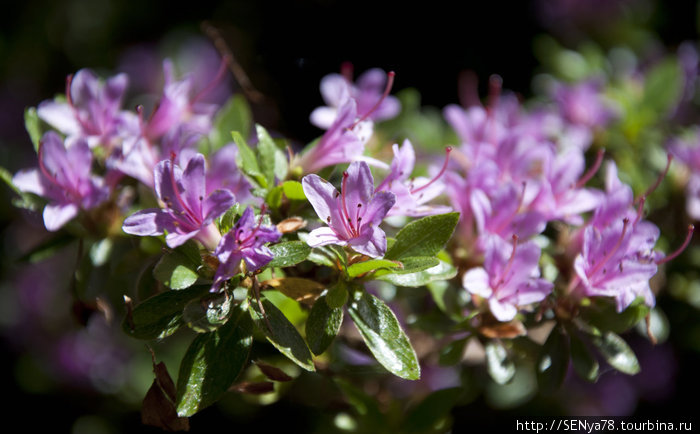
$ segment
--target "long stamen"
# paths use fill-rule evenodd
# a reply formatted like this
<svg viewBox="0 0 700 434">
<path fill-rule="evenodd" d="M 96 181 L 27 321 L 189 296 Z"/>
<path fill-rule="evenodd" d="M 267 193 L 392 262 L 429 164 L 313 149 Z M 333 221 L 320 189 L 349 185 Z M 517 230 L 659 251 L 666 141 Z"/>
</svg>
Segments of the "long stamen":
<svg viewBox="0 0 700 434">
<path fill-rule="evenodd" d="M 673 155 L 669 152 L 667 155 L 667 163 L 663 172 L 659 176 L 655 182 L 655 183 L 650 186 L 645 192 L 639 200 L 640 202 L 644 198 L 648 197 L 658 187 L 662 181 L 666 176 L 669 170 L 671 163 L 673 159 Z"/>
<path fill-rule="evenodd" d="M 230 60 L 228 55 L 223 55 L 221 61 L 219 68 L 213 80 L 192 99 L 191 105 L 195 104 L 198 100 L 205 96 L 221 83 L 225 75 L 226 69 L 227 71 L 227 66 Z"/>
<path fill-rule="evenodd" d="M 265 208 L 263 204 L 263 208 L 261 208 L 261 212 L 259 218 L 259 220 L 257 224 L 251 232 L 244 240 L 240 241 L 239 240 L 239 244 L 244 244 L 248 241 L 253 238 L 260 228 L 262 224 L 263 220 L 263 213 L 265 212 Z"/>
<path fill-rule="evenodd" d="M 605 151 L 604 149 L 600 149 L 597 153 L 595 161 L 593 165 L 577 182 L 574 186 L 574 188 L 581 188 L 593 177 L 600 167 L 602 163 L 603 158 Z"/>
<path fill-rule="evenodd" d="M 688 227 L 687 235 L 683 243 L 680 248 L 675 251 L 671 254 L 655 262 L 657 265 L 662 264 L 671 260 L 675 258 L 682 253 L 689 244 L 692 238 L 694 230 L 694 225 L 690 224 Z"/>
<path fill-rule="evenodd" d="M 382 95 L 375 105 L 357 120 L 355 121 L 349 129 L 352 130 L 360 123 L 367 119 L 381 104 L 386 98 L 389 94 L 393 85 L 395 74 L 394 70 L 387 73 L 387 83 L 384 91 Z"/>
<path fill-rule="evenodd" d="M 352 63 L 348 61 L 346 61 L 341 64 L 341 74 L 345 80 L 349 83 L 352 83 L 353 79 L 353 72 L 354 68 Z"/>
<path fill-rule="evenodd" d="M 598 272 L 603 266 L 616 252 L 620 247 L 625 237 L 629 222 L 628 218 L 623 219 L 623 227 L 622 232 L 618 240 L 615 245 L 608 254 L 606 254 L 602 260 L 592 269 L 588 276 L 592 276 Z"/>
<path fill-rule="evenodd" d="M 341 187 L 341 198 L 342 210 L 344 218 L 349 226 L 349 231 L 350 235 L 354 237 L 358 235 L 356 230 L 353 224 L 347 209 L 346 200 L 347 180 L 349 176 L 346 170 L 343 173 L 343 179 Z"/>
<path fill-rule="evenodd" d="M 425 189 L 439 179 L 445 172 L 447 168 L 449 161 L 449 157 L 452 150 L 452 146 L 448 146 L 445 150 L 445 159 L 442 167 L 439 173 L 427 183 L 415 189 L 411 189 L 409 193 L 414 194 Z"/>
<path fill-rule="evenodd" d="M 171 158 L 170 162 L 171 164 L 170 171 L 172 188 L 173 188 L 176 198 L 180 205 L 184 208 L 186 215 L 190 220 L 194 220 L 196 224 L 201 224 L 201 222 L 197 215 L 193 213 L 181 196 L 179 190 L 175 177 L 174 173 L 175 161 L 176 156 L 175 152 L 171 152 Z"/>
<path fill-rule="evenodd" d="M 642 217 L 644 205 L 646 200 L 646 196 L 642 196 L 639 200 L 637 211 L 637 214 L 634 223 L 634 225 L 636 225 Z"/>
<path fill-rule="evenodd" d="M 518 242 L 518 236 L 514 233 L 512 237 L 513 241 L 513 246 L 512 250 L 511 255 L 506 266 L 504 270 L 501 274 L 501 277 L 496 285 L 497 287 L 506 282 L 507 276 L 510 271 L 512 267 L 514 262 L 515 254 Z"/>
</svg>

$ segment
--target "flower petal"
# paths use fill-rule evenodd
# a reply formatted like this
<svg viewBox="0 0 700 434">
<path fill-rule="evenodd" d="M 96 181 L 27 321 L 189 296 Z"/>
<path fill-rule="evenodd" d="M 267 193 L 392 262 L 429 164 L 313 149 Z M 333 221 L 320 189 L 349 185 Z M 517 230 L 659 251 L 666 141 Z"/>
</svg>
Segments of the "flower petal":
<svg viewBox="0 0 700 434">
<path fill-rule="evenodd" d="M 55 231 L 61 228 L 66 223 L 76 216 L 78 215 L 79 209 L 77 205 L 72 203 L 60 203 L 58 204 L 47 204 L 44 209 L 43 214 L 43 218 L 46 229 L 50 231 Z"/>
<path fill-rule="evenodd" d="M 339 238 L 335 232 L 331 228 L 327 227 L 323 227 L 314 230 L 310 232 L 306 240 L 307 244 L 311 247 L 318 247 L 330 244 L 345 245 L 346 241 Z"/>
<path fill-rule="evenodd" d="M 172 231 L 176 227 L 171 223 L 172 217 L 166 211 L 156 208 L 140 210 L 125 219 L 122 228 L 125 233 L 140 236 L 153 236 L 162 235 L 165 230 Z"/>
<path fill-rule="evenodd" d="M 314 174 L 306 175 L 302 180 L 302 187 L 307 198 L 321 220 L 327 223 L 334 228 L 336 232 L 347 239 L 349 237 L 343 223 L 344 219 L 341 213 L 338 197 L 339 195 L 338 191 L 327 181 Z"/>
</svg>

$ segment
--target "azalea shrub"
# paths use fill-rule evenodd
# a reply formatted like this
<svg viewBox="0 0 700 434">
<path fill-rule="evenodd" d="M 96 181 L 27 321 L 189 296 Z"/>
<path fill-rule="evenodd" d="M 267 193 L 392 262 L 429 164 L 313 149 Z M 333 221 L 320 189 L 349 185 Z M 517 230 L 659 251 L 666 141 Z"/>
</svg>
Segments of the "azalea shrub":
<svg viewBox="0 0 700 434">
<path fill-rule="evenodd" d="M 606 53 L 592 52 L 581 71 L 550 71 L 537 97 L 528 102 L 505 90 L 499 76 L 490 76 L 488 97 L 445 107 L 438 121 L 416 104 L 416 90 L 392 91 L 396 73 L 373 68 L 355 77 L 349 64 L 321 79 L 320 89 L 325 105 L 308 114 L 320 137 L 302 148 L 255 121 L 245 95 L 219 93 L 233 59 L 223 55 L 219 68 L 202 79 L 163 62 L 164 85 L 151 106 L 123 107 L 131 78 L 125 73 L 102 77 L 85 68 L 67 78 L 65 93 L 25 111 L 26 127 L 37 155 L 36 167 L 1 175 L 15 194 L 15 205 L 40 215 L 46 230 L 55 234 L 28 255 L 44 255 L 77 240 L 79 261 L 70 283 L 76 302 L 116 310 L 124 334 L 146 343 L 153 356 L 154 381 L 143 402 L 143 422 L 170 430 L 188 429 L 188 419 L 231 393 L 255 395 L 284 392 L 285 384 L 316 374 L 357 408 L 355 424 L 407 426 L 419 419 L 426 430 L 443 428 L 446 412 L 469 392 L 458 376 L 460 367 L 477 363 L 496 385 L 509 384 L 521 369 L 530 372 L 542 392 L 557 391 L 571 367 L 579 378 L 593 383 L 608 369 L 635 376 L 641 367 L 624 334 L 636 327 L 655 342 L 656 295 L 664 288 L 655 278 L 692 242 L 693 221 L 699 217 L 698 132 L 682 129 L 652 141 L 636 161 L 626 155 L 642 134 L 659 131 L 657 123 L 675 116 L 691 100 L 683 96 L 698 75 L 696 50 L 637 68 L 601 69 Z M 424 387 L 409 390 L 428 398 L 409 408 L 405 419 L 382 420 L 361 384 L 390 376 Z M 650 217 L 664 203 L 656 196 L 673 189 L 687 191 L 687 214 L 679 216 L 664 234 Z M 180 357 L 178 372 L 159 361 L 159 351 L 176 334 L 192 341 Z M 424 414 L 433 399 L 446 410 Z M 568 54 L 563 47 L 551 47 L 552 56 Z"/>
</svg>

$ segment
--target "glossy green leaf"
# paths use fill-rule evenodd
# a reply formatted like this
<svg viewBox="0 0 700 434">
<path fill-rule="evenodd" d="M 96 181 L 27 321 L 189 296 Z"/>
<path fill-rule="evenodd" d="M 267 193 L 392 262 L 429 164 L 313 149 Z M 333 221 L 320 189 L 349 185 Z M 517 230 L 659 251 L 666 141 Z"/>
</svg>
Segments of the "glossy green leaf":
<svg viewBox="0 0 700 434">
<path fill-rule="evenodd" d="M 288 168 L 287 158 L 284 153 L 277 145 L 265 128 L 256 123 L 256 130 L 258 138 L 258 159 L 260 163 L 260 168 L 267 181 L 267 186 L 271 187 L 275 185 L 275 180 L 282 180 L 286 177 Z"/>
<path fill-rule="evenodd" d="M 197 336 L 188 349 L 181 363 L 177 383 L 177 411 L 179 416 L 190 416 L 214 403 L 226 392 L 246 366 L 253 340 L 248 316 L 245 312 L 245 306 L 237 306 L 228 322 L 216 331 Z"/>
<path fill-rule="evenodd" d="M 348 311 L 365 342 L 379 363 L 392 373 L 402 378 L 413 380 L 420 378 L 420 366 L 415 352 L 391 309 L 380 300 L 363 290 L 357 290 L 352 296 Z"/>
<path fill-rule="evenodd" d="M 307 259 L 311 252 L 311 249 L 308 244 L 302 241 L 289 241 L 276 244 L 269 247 L 273 254 L 273 260 L 268 265 L 268 267 L 280 267 L 280 268 L 293 266 Z"/>
<path fill-rule="evenodd" d="M 237 217 L 242 216 L 243 208 L 240 203 L 236 203 L 230 208 L 229 208 L 219 220 L 219 229 L 222 234 L 229 232 L 234 225 Z"/>
<path fill-rule="evenodd" d="M 592 342 L 598 349 L 600 353 L 611 366 L 619 371 L 629 375 L 637 374 L 640 370 L 640 366 L 635 354 L 625 341 L 617 334 L 610 332 L 606 332 L 600 337 L 596 337 L 592 338 Z"/>
<path fill-rule="evenodd" d="M 317 355 L 321 354 L 326 350 L 340 330 L 343 318 L 343 308 L 331 308 L 326 301 L 326 296 L 321 296 L 315 302 L 309 314 L 305 327 L 307 341 L 312 352 Z"/>
<path fill-rule="evenodd" d="M 236 162 L 241 171 L 250 177 L 260 186 L 264 188 L 268 186 L 267 180 L 261 170 L 255 153 L 253 149 L 249 147 L 246 141 L 239 132 L 233 131 L 231 135 L 238 148 L 238 152 L 236 156 Z"/>
<path fill-rule="evenodd" d="M 560 327 L 555 326 L 542 347 L 537 364 L 537 374 L 540 390 L 549 393 L 559 389 L 565 377 L 569 363 L 569 348 L 567 336 L 563 332 Z"/>
<path fill-rule="evenodd" d="M 279 209 L 282 203 L 282 198 L 283 190 L 281 184 L 270 189 L 267 193 L 265 199 L 265 203 L 274 211 Z"/>
<path fill-rule="evenodd" d="M 431 268 L 414 273 L 404 274 L 397 273 L 384 275 L 377 278 L 391 283 L 398 286 L 411 287 L 420 287 L 432 282 L 442 280 L 447 280 L 455 277 L 457 273 L 457 269 L 453 266 L 443 261 L 439 261 L 439 264 Z"/>
<path fill-rule="evenodd" d="M 161 339 L 171 335 L 183 324 L 182 320 L 183 310 L 190 301 L 201 297 L 209 293 L 209 286 L 200 286 L 178 291 L 171 290 L 153 296 L 136 306 L 123 322 L 123 328 L 125 332 L 134 338 L 146 340 Z"/>
<path fill-rule="evenodd" d="M 403 266 L 400 262 L 396 261 L 392 261 L 383 259 L 371 259 L 366 261 L 355 263 L 347 267 L 347 273 L 348 277 L 353 278 L 365 273 L 367 273 L 379 269 L 387 269 L 402 268 Z"/>
<path fill-rule="evenodd" d="M 292 323 L 291 323 L 278 308 L 263 296 L 260 300 L 264 310 L 264 314 L 261 312 L 257 302 L 253 300 L 249 305 L 249 312 L 258 329 L 266 336 L 267 340 L 283 354 L 302 368 L 309 371 L 314 371 L 315 369 L 310 351 L 306 343 Z"/>
<path fill-rule="evenodd" d="M 295 277 L 283 277 L 281 278 L 274 278 L 266 280 L 261 283 L 263 287 L 271 288 L 278 291 L 291 299 L 309 304 L 313 302 L 323 291 L 326 287 L 321 283 L 310 279 Z"/>
<path fill-rule="evenodd" d="M 576 373 L 582 378 L 588 381 L 594 382 L 598 379 L 599 373 L 599 363 L 591 353 L 586 345 L 576 333 L 572 333 L 570 336 L 571 350 L 571 357 L 573 366 Z"/>
<path fill-rule="evenodd" d="M 297 181 L 289 180 L 282 183 L 282 188 L 285 196 L 290 200 L 303 201 L 307 199 L 303 190 L 302 184 Z"/>
<path fill-rule="evenodd" d="M 227 144 L 230 140 L 230 132 L 235 131 L 240 133 L 244 139 L 250 137 L 252 122 L 252 114 L 249 106 L 245 98 L 242 94 L 237 94 L 232 97 L 220 108 L 215 117 L 213 127 L 209 136 L 210 141 L 214 149 L 218 149 Z"/>
<path fill-rule="evenodd" d="M 348 283 L 340 279 L 337 284 L 330 288 L 325 298 L 326 302 L 330 308 L 342 308 L 348 300 L 350 287 Z"/>
<path fill-rule="evenodd" d="M 40 122 L 37 112 L 36 108 L 30 107 L 26 109 L 24 114 L 25 128 L 31 140 L 34 147 L 34 150 L 38 152 L 39 146 L 40 141 L 42 136 Z"/>
<path fill-rule="evenodd" d="M 396 241 L 387 252 L 384 259 L 401 259 L 406 257 L 419 256 L 435 256 L 446 244 L 449 240 L 459 220 L 459 213 L 447 213 L 447 214 L 428 216 L 410 223 L 400 230 L 396 236 Z"/>
<path fill-rule="evenodd" d="M 208 333 L 216 330 L 227 322 L 232 311 L 233 298 L 223 293 L 217 293 L 203 298 L 190 301 L 185 307 L 183 311 L 183 320 L 190 328 L 199 333 Z"/>
<path fill-rule="evenodd" d="M 485 350 L 487 366 L 487 370 L 491 378 L 498 384 L 503 385 L 509 382 L 514 376 L 516 372 L 515 364 L 510 358 L 507 350 L 500 341 L 492 340 L 485 344 Z"/>
<path fill-rule="evenodd" d="M 197 269 L 200 264 L 195 262 L 186 254 L 184 250 L 176 249 L 163 255 L 163 256 L 156 265 L 153 272 L 156 279 L 172 289 L 180 290 L 192 286 L 198 279 Z"/>
</svg>

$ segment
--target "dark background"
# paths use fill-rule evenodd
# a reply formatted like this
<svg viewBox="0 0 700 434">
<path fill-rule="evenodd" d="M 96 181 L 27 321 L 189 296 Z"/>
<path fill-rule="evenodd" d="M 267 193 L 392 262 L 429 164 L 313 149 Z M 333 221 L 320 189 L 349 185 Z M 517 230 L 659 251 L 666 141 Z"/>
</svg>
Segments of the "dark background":
<svg viewBox="0 0 700 434">
<path fill-rule="evenodd" d="M 504 87 L 527 96 L 530 92 L 530 82 L 538 64 L 532 49 L 534 37 L 550 30 L 538 18 L 537 3 L 529 1 L 437 2 L 309 1 L 261 2 L 248 1 L 188 2 L 93 0 L 4 2 L 0 20 L 0 165 L 14 172 L 35 158 L 23 126 L 23 109 L 64 90 L 66 75 L 85 67 L 110 70 L 116 67 L 121 52 L 139 43 L 157 43 L 164 34 L 177 29 L 197 33 L 204 19 L 217 26 L 253 83 L 266 96 L 265 115 L 271 124 L 265 126 L 305 144 L 320 133 L 308 123 L 308 114 L 323 102 L 317 88 L 322 75 L 338 71 L 343 61 L 353 62 L 356 74 L 374 66 L 397 72 L 394 91 L 409 87 L 420 89 L 424 104 L 439 107 L 458 102 L 457 81 L 460 71 L 473 70 L 479 78 L 481 96 L 485 95 L 488 75 L 496 73 L 503 78 Z M 120 410 L 118 401 L 73 390 L 58 391 L 48 395 L 26 395 L 13 383 L 11 371 L 18 354 L 10 347 L 4 348 L 4 399 L 10 399 L 2 431 L 66 432 L 77 414 L 113 411 L 116 425 L 125 432 L 161 432 L 141 425 L 139 413 Z M 235 422 L 214 408 L 192 419 L 193 432 L 248 430 L 263 432 L 283 421 L 288 431 L 310 432 L 316 414 L 286 401 L 271 406 L 256 419 Z M 672 7 L 656 7 L 651 23 L 664 42 L 672 47 L 687 39 L 697 39 L 695 1 L 675 1 Z M 640 414 L 689 414 L 697 407 L 697 353 L 678 354 L 681 361 L 678 398 L 658 406 L 641 403 Z M 456 433 L 471 427 L 474 420 L 489 424 L 493 415 L 485 403 L 480 401 L 454 411 Z M 0 187 L 0 229 L 3 235 L 17 214 L 9 204 L 10 191 Z M 506 419 L 534 411 L 547 413 L 553 409 L 546 400 L 520 410 L 500 415 Z"/>
</svg>

